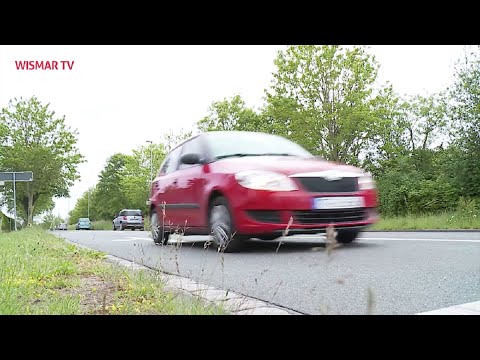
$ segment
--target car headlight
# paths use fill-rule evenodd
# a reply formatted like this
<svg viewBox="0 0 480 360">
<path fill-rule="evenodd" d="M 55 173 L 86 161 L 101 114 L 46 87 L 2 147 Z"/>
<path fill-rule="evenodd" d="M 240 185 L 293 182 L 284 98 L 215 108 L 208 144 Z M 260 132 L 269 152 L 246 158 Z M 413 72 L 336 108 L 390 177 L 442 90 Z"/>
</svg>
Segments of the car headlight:
<svg viewBox="0 0 480 360">
<path fill-rule="evenodd" d="M 360 177 L 358 178 L 358 182 L 359 190 L 364 190 L 375 189 L 375 183 L 372 177 L 369 173 L 365 173 Z"/>
<path fill-rule="evenodd" d="M 293 191 L 298 189 L 294 181 L 287 176 L 283 174 L 270 171 L 260 171 L 255 170 L 251 171 L 245 171 L 239 172 L 235 174 L 235 178 L 241 186 L 251 189 L 257 190 L 280 191 Z"/>
</svg>

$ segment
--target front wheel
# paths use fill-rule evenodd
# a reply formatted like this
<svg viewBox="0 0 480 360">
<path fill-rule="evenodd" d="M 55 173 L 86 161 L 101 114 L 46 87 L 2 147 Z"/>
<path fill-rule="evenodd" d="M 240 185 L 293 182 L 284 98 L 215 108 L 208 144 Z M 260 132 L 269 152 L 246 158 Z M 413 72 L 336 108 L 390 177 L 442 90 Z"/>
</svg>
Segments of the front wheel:
<svg viewBox="0 0 480 360">
<path fill-rule="evenodd" d="M 216 197 L 212 203 L 210 209 L 209 221 L 210 225 L 210 233 L 212 236 L 212 241 L 218 248 L 220 252 L 237 252 L 243 248 L 245 237 L 235 233 L 233 221 L 227 200 L 223 197 Z"/>
<path fill-rule="evenodd" d="M 151 214 L 150 223 L 151 221 L 151 235 L 153 240 L 155 244 L 167 245 L 170 233 L 165 231 L 165 229 L 160 223 L 158 215 L 156 211 L 157 210 L 153 210 Z"/>
<path fill-rule="evenodd" d="M 359 230 L 345 229 L 340 229 L 342 230 L 337 230 L 337 235 L 336 239 L 338 243 L 342 243 L 345 244 L 353 242 L 358 236 L 360 232 Z"/>
</svg>

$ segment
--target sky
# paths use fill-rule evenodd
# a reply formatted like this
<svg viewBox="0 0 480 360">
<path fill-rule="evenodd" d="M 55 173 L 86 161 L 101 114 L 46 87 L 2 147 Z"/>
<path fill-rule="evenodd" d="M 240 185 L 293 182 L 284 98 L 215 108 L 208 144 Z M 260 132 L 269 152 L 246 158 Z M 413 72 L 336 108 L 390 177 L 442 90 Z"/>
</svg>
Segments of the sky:
<svg viewBox="0 0 480 360">
<path fill-rule="evenodd" d="M 10 46 L 0 45 L 0 108 L 6 107 L 10 99 L 22 97 L 27 98 L 36 95 L 43 104 L 50 103 L 50 109 L 60 116 L 65 115 L 66 124 L 79 132 L 78 148 L 87 161 L 78 167 L 81 178 L 70 189 L 70 198 L 56 199 L 53 214 L 65 217 L 74 206 L 77 199 L 90 187 L 95 185 L 108 157 L 117 152 L 128 153 L 142 145 L 146 145 L 146 141 L 160 142 L 163 134 L 171 130 L 191 129 L 197 121 L 206 116 L 210 103 L 239 94 L 245 101 L 247 106 L 258 108 L 263 104 L 264 89 L 269 86 L 275 67 L 273 62 L 278 51 L 287 47 L 274 45 L 188 46 L 181 45 L 119 46 L 100 45 L 66 46 Z M 399 94 L 429 94 L 440 91 L 451 83 L 454 63 L 462 54 L 463 46 L 451 45 L 377 45 L 368 47 L 368 51 L 374 55 L 380 64 L 379 82 L 389 81 Z M 17 70 L 15 62 L 25 60 L 42 61 L 57 61 L 59 70 Z M 63 71 L 61 61 L 69 61 L 71 70 L 66 62 Z"/>
</svg>

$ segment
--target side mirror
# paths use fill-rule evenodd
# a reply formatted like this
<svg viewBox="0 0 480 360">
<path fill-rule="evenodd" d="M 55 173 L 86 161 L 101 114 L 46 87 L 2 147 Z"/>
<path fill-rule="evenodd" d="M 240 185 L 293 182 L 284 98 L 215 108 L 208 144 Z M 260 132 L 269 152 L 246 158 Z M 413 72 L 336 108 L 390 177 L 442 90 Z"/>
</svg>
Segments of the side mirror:
<svg viewBox="0 0 480 360">
<path fill-rule="evenodd" d="M 188 153 L 181 156 L 181 162 L 184 164 L 191 165 L 200 164 L 202 161 L 199 155 L 199 154 L 192 153 Z"/>
</svg>

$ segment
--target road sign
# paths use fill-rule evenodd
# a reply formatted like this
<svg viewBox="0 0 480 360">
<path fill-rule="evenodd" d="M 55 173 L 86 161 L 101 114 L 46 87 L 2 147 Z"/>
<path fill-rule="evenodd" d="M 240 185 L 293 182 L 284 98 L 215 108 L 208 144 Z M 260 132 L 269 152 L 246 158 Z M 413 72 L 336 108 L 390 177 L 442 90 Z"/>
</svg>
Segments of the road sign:
<svg viewBox="0 0 480 360">
<path fill-rule="evenodd" d="M 33 172 L 29 171 L 25 171 L 21 172 L 0 172 L 0 181 L 13 181 L 14 179 L 14 173 L 15 175 L 15 182 L 22 181 L 33 181 Z"/>
<path fill-rule="evenodd" d="M 13 183 L 13 195 L 14 209 L 13 207 L 14 213 L 14 218 L 15 232 L 17 229 L 17 223 L 16 200 L 16 185 L 15 187 L 16 182 L 27 182 L 33 181 L 33 172 L 29 171 L 22 171 L 20 172 L 0 172 L 0 181 L 4 182 L 5 181 L 12 181 Z"/>
</svg>

